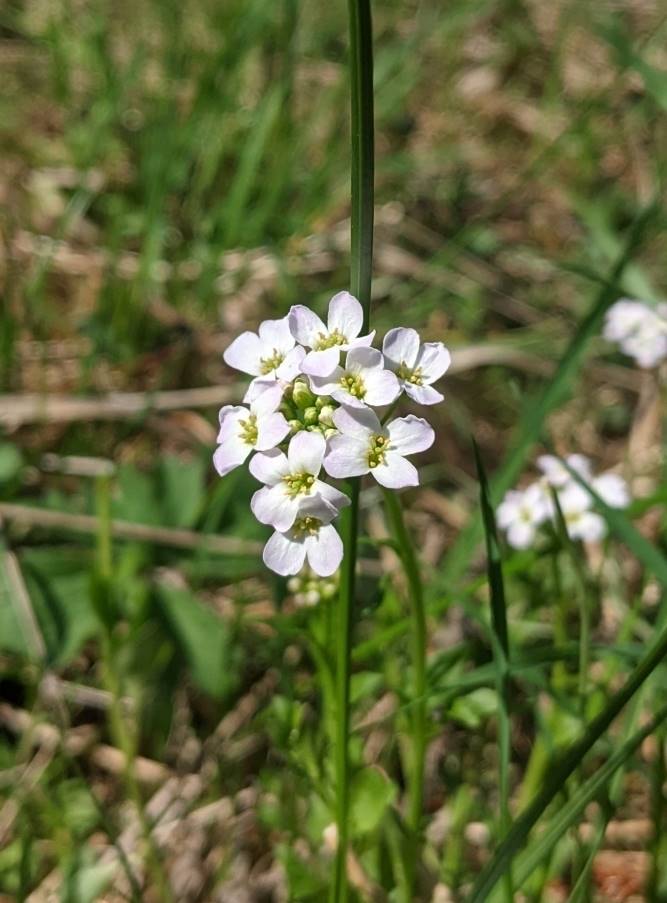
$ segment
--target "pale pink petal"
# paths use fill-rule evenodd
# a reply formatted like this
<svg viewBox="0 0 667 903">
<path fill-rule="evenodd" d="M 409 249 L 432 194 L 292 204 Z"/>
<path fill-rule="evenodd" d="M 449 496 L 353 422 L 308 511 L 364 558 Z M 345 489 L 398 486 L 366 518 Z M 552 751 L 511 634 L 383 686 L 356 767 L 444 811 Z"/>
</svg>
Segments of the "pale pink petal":
<svg viewBox="0 0 667 903">
<path fill-rule="evenodd" d="M 223 353 L 223 359 L 227 365 L 250 375 L 259 375 L 261 371 L 262 344 L 258 336 L 254 333 L 247 331 L 238 336 Z"/>
<path fill-rule="evenodd" d="M 348 409 L 341 407 L 335 411 L 332 418 L 335 426 L 342 433 L 361 440 L 367 442 L 370 436 L 376 434 L 385 434 L 386 432 L 382 427 L 378 418 L 374 411 L 367 407 L 360 409 Z"/>
<path fill-rule="evenodd" d="M 368 459 L 369 447 L 367 442 L 361 442 L 355 439 L 344 436 L 332 436 L 328 442 L 328 449 L 323 462 L 325 471 L 333 478 L 345 478 L 363 475 L 369 471 Z"/>
<path fill-rule="evenodd" d="M 257 427 L 258 433 L 255 448 L 259 451 L 265 451 L 273 448 L 282 442 L 291 430 L 289 424 L 282 413 L 278 412 L 258 418 L 257 423 Z"/>
<path fill-rule="evenodd" d="M 507 531 L 507 540 L 510 546 L 519 549 L 525 549 L 531 546 L 535 537 L 536 532 L 535 525 L 530 521 L 517 520 L 510 525 Z"/>
<path fill-rule="evenodd" d="M 425 405 L 431 405 L 442 402 L 445 397 L 431 386 L 427 385 L 418 386 L 408 382 L 404 382 L 403 387 L 407 395 L 417 403 Z"/>
<path fill-rule="evenodd" d="M 320 351 L 310 351 L 305 357 L 302 362 L 301 369 L 304 374 L 322 377 L 329 377 L 337 367 L 340 359 L 340 346 L 331 346 L 333 347 Z"/>
<path fill-rule="evenodd" d="M 277 449 L 271 449 L 271 450 L 258 453 L 254 455 L 250 462 L 249 470 L 253 477 L 263 483 L 270 485 L 274 485 L 280 482 L 290 471 L 288 460 L 286 455 Z"/>
<path fill-rule="evenodd" d="M 352 408 L 361 409 L 366 406 L 365 401 L 355 396 L 351 395 L 347 389 L 338 384 L 332 387 L 330 391 L 324 394 L 328 394 L 341 405 L 346 405 Z"/>
<path fill-rule="evenodd" d="M 391 370 L 367 370 L 363 375 L 364 384 L 366 389 L 363 401 L 367 404 L 375 406 L 381 406 L 389 404 L 395 400 L 400 393 L 400 385 L 396 376 Z"/>
<path fill-rule="evenodd" d="M 233 436 L 238 437 L 241 429 L 239 425 L 240 421 L 249 418 L 250 414 L 247 408 L 240 406 L 225 405 L 219 412 L 219 419 L 220 427 L 217 439 L 218 444 Z"/>
<path fill-rule="evenodd" d="M 352 348 L 346 355 L 345 369 L 352 373 L 357 373 L 362 370 L 371 369 L 383 369 L 384 361 L 382 354 L 379 350 L 373 348 L 362 346 Z"/>
<path fill-rule="evenodd" d="M 416 330 L 409 328 L 397 327 L 388 331 L 383 342 L 382 351 L 393 369 L 397 368 L 404 362 L 408 367 L 414 368 L 420 348 L 420 337 Z"/>
<path fill-rule="evenodd" d="M 329 304 L 328 317 L 328 328 L 329 332 L 337 331 L 350 341 L 358 336 L 361 330 L 363 322 L 363 310 L 359 301 L 347 291 L 342 291 L 333 296 Z"/>
<path fill-rule="evenodd" d="M 344 374 L 344 370 L 340 367 L 336 367 L 332 373 L 326 377 L 312 376 L 308 377 L 311 390 L 314 394 L 321 395 L 331 395 L 334 390 L 341 388 L 340 381 Z"/>
<path fill-rule="evenodd" d="M 376 334 L 376 330 L 372 330 L 371 332 L 363 336 L 359 336 L 340 347 L 346 349 L 350 349 L 358 347 L 367 347 L 371 345 Z"/>
<path fill-rule="evenodd" d="M 598 542 L 605 536 L 607 531 L 605 521 L 601 516 L 594 512 L 588 511 L 583 511 L 580 516 L 567 522 L 568 533 L 572 539 L 578 539 L 588 542 Z"/>
<path fill-rule="evenodd" d="M 278 379 L 290 382 L 301 373 L 301 367 L 306 353 L 304 349 L 299 346 L 294 348 L 286 354 L 284 359 L 275 372 Z"/>
<path fill-rule="evenodd" d="M 263 560 L 267 567 L 273 571 L 283 576 L 293 575 L 299 572 L 303 566 L 305 560 L 306 552 L 304 543 L 293 540 L 284 534 L 277 532 L 268 539 L 263 552 Z"/>
<path fill-rule="evenodd" d="M 251 500 L 251 509 L 254 515 L 260 523 L 272 525 L 279 532 L 286 532 L 294 523 L 298 509 L 298 501 L 288 497 L 282 484 L 272 486 L 266 486 L 254 493 Z"/>
<path fill-rule="evenodd" d="M 435 437 L 434 429 L 423 419 L 412 415 L 394 419 L 386 426 L 391 442 L 391 447 L 402 455 L 414 454 L 426 450 L 433 444 Z"/>
<path fill-rule="evenodd" d="M 394 489 L 398 489 L 406 487 L 419 485 L 419 479 L 417 470 L 408 460 L 396 452 L 389 451 L 384 462 L 369 471 L 383 487 Z"/>
<path fill-rule="evenodd" d="M 441 378 L 448 369 L 451 363 L 451 354 L 442 342 L 427 342 L 421 348 L 416 363 L 416 367 L 421 367 L 424 382 L 429 384 Z"/>
<path fill-rule="evenodd" d="M 496 513 L 496 520 L 499 527 L 504 530 L 510 527 L 513 522 L 519 517 L 524 496 L 524 493 L 518 490 L 509 490 L 498 507 Z"/>
<path fill-rule="evenodd" d="M 258 416 L 272 413 L 276 411 L 280 405 L 282 400 L 284 389 L 280 382 L 274 380 L 266 382 L 262 391 L 257 394 L 253 399 L 250 404 L 251 411 Z"/>
<path fill-rule="evenodd" d="M 327 335 L 328 331 L 320 317 L 307 307 L 303 305 L 294 305 L 290 310 L 288 318 L 291 334 L 299 343 L 308 347 L 312 347 L 320 334 Z"/>
<path fill-rule="evenodd" d="M 288 316 L 279 319 L 267 320 L 261 323 L 259 327 L 259 336 L 262 346 L 263 356 L 270 355 L 273 351 L 285 354 L 293 348 L 295 344 L 295 339 L 291 332 L 289 325 Z"/>
<path fill-rule="evenodd" d="M 231 437 L 227 439 L 218 446 L 213 456 L 213 462 L 216 470 L 220 476 L 224 476 L 236 467 L 244 462 L 251 450 L 251 447 L 237 436 Z"/>
<path fill-rule="evenodd" d="M 309 516 L 317 518 L 323 524 L 329 524 L 339 513 L 337 508 L 322 497 L 318 495 L 303 496 L 299 502 L 298 511 L 298 517 Z"/>
<path fill-rule="evenodd" d="M 287 454 L 291 473 L 309 473 L 315 475 L 319 473 L 326 448 L 326 441 L 320 431 L 299 431 L 290 441 Z"/>
<path fill-rule="evenodd" d="M 343 543 L 335 528 L 331 525 L 321 527 L 316 535 L 308 536 L 304 542 L 308 562 L 315 573 L 322 577 L 330 576 L 339 568 L 343 555 Z"/>
<path fill-rule="evenodd" d="M 338 510 L 348 506 L 350 502 L 349 496 L 332 486 L 318 479 L 312 488 L 313 494 L 318 495 L 334 506 Z"/>
<path fill-rule="evenodd" d="M 279 386 L 283 392 L 287 383 L 276 379 L 276 374 L 273 372 L 269 374 L 257 377 L 251 381 L 247 389 L 243 398 L 243 402 L 251 405 L 255 402 L 271 387 Z"/>
<path fill-rule="evenodd" d="M 627 507 L 630 502 L 630 496 L 628 486 L 626 482 L 620 475 L 613 473 L 605 473 L 592 480 L 592 488 L 609 507 L 622 508 Z"/>
</svg>

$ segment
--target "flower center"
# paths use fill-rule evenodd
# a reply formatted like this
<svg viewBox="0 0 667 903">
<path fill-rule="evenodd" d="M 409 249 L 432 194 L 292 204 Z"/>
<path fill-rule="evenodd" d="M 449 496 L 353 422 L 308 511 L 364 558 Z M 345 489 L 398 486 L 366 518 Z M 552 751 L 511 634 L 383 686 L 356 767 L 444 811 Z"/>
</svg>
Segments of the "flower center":
<svg viewBox="0 0 667 903">
<path fill-rule="evenodd" d="M 274 347 L 272 356 L 260 358 L 260 371 L 261 375 L 265 375 L 274 371 L 282 364 L 285 356 Z"/>
<path fill-rule="evenodd" d="M 292 473 L 283 477 L 283 481 L 286 493 L 290 498 L 294 498 L 299 495 L 309 493 L 315 481 L 315 477 L 312 473 L 303 472 L 299 473 Z"/>
<path fill-rule="evenodd" d="M 403 361 L 402 361 L 397 371 L 397 378 L 418 386 L 423 386 L 423 372 L 421 367 L 411 368 Z"/>
<path fill-rule="evenodd" d="M 319 351 L 326 350 L 332 347 L 342 345 L 347 342 L 347 338 L 337 330 L 334 330 L 327 335 L 320 332 L 313 347 L 314 350 Z"/>
<path fill-rule="evenodd" d="M 366 391 L 364 383 L 360 376 L 347 372 L 340 378 L 340 385 L 351 395 L 360 399 L 364 398 Z"/>
<path fill-rule="evenodd" d="M 296 520 L 293 526 L 294 531 L 298 537 L 311 535 L 315 535 L 318 533 L 322 523 L 318 518 L 311 516 L 304 516 Z"/>
<path fill-rule="evenodd" d="M 389 438 L 382 435 L 373 435 L 370 441 L 370 445 L 368 455 L 368 464 L 371 469 L 385 462 L 387 452 L 389 445 Z"/>
<path fill-rule="evenodd" d="M 240 433 L 239 433 L 241 440 L 253 447 L 256 445 L 258 437 L 258 431 L 256 415 L 250 413 L 248 419 L 239 421 Z"/>
</svg>

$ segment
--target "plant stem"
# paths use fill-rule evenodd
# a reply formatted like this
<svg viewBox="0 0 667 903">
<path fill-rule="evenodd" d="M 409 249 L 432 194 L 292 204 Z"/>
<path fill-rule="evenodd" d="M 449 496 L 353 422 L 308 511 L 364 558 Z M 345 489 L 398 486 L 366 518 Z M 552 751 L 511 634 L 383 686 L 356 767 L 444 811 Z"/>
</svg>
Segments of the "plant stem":
<svg viewBox="0 0 667 903">
<path fill-rule="evenodd" d="M 384 491 L 385 506 L 407 579 L 411 612 L 411 648 L 413 676 L 411 708 L 412 712 L 412 741 L 408 781 L 409 801 L 407 822 L 411 833 L 411 846 L 408 861 L 408 870 L 413 888 L 421 841 L 421 827 L 423 808 L 425 757 L 427 742 L 427 724 L 426 623 L 423 590 L 419 565 L 403 516 L 400 502 L 395 492 Z"/>
<path fill-rule="evenodd" d="M 370 0 L 349 0 L 351 132 L 351 218 L 350 289 L 362 305 L 364 315 L 363 330 L 368 332 L 370 316 L 373 238 L 374 192 L 373 60 Z M 345 513 L 343 534 L 344 552 L 338 606 L 336 646 L 336 745 L 335 752 L 337 845 L 330 899 L 336 903 L 345 903 L 349 897 L 346 865 L 349 840 L 349 709 L 352 629 L 358 537 L 360 479 L 350 480 L 350 506 Z"/>
</svg>

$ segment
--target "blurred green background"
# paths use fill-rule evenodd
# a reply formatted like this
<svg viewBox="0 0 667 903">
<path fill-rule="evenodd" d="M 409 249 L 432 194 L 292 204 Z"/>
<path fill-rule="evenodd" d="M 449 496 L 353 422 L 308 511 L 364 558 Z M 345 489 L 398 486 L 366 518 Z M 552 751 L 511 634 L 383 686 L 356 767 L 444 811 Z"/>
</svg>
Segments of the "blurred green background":
<svg viewBox="0 0 667 903">
<path fill-rule="evenodd" d="M 319 900 L 328 883 L 326 828 L 331 822 L 327 624 L 332 605 L 299 609 L 287 587 L 264 570 L 258 551 L 266 534 L 248 512 L 253 480 L 240 470 L 220 481 L 210 467 L 219 405 L 242 394 L 221 353 L 236 333 L 301 302 L 320 310 L 348 281 L 349 156 L 346 3 L 300 4 L 293 0 L 6 0 L 0 11 L 0 551 L 0 900 L 160 900 L 174 900 Z M 536 0 L 386 0 L 375 7 L 377 170 L 373 327 L 410 325 L 454 352 L 444 405 L 428 412 L 439 437 L 423 463 L 423 488 L 407 496 L 411 528 L 420 542 L 428 581 L 432 737 L 427 768 L 428 838 L 419 900 L 459 900 L 494 842 L 496 730 L 482 551 L 468 525 L 479 504 L 469 436 L 476 435 L 490 473 L 512 485 L 536 441 L 548 435 L 559 453 L 584 452 L 599 470 L 621 465 L 643 501 L 630 512 L 650 541 L 664 545 L 661 404 L 656 374 L 641 373 L 583 324 L 622 253 L 632 221 L 655 202 L 611 291 L 658 300 L 667 278 L 664 194 L 667 136 L 667 7 L 647 0 L 618 5 Z M 517 806 L 539 786 L 549 758 L 597 710 L 652 633 L 660 591 L 627 553 L 611 543 L 583 560 L 595 589 L 593 687 L 582 709 L 575 705 L 578 571 L 561 549 L 513 554 L 507 562 L 512 639 L 523 655 L 559 639 L 564 650 L 556 666 L 546 653 L 517 686 L 512 779 Z M 355 788 L 355 892 L 360 900 L 384 900 L 398 882 L 394 809 L 401 797 L 405 608 L 377 497 L 367 492 L 354 697 L 355 761 L 370 764 Z M 605 850 L 622 858 L 593 868 L 587 899 L 622 900 L 641 893 L 650 865 L 633 854 L 648 847 L 650 753 L 631 768 L 615 805 L 640 831 Z M 573 850 L 587 841 L 570 833 L 525 899 L 567 899 Z M 530 421 L 531 399 L 554 383 L 554 398 Z M 555 368 L 574 346 L 579 356 L 566 374 Z M 140 842 L 154 820 L 156 841 Z"/>
</svg>

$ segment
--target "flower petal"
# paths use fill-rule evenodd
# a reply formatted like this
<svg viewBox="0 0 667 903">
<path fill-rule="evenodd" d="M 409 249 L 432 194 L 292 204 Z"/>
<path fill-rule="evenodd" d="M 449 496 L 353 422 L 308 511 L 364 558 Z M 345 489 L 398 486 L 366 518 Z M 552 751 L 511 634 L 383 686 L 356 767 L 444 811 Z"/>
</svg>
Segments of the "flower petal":
<svg viewBox="0 0 667 903">
<path fill-rule="evenodd" d="M 276 385 L 280 386 L 283 392 L 287 385 L 276 379 L 276 375 L 274 371 L 273 373 L 256 377 L 250 382 L 243 398 L 243 402 L 251 405 L 258 400 L 260 396 L 270 388 L 275 387 Z"/>
<path fill-rule="evenodd" d="M 331 395 L 334 390 L 341 390 L 340 380 L 344 374 L 342 367 L 336 367 L 332 373 L 325 377 L 317 376 L 310 376 L 309 379 L 310 388 L 313 393 L 319 395 Z"/>
<path fill-rule="evenodd" d="M 531 546 L 535 537 L 536 531 L 535 526 L 532 522 L 517 520 L 510 525 L 507 531 L 507 540 L 510 546 L 519 549 L 525 549 Z"/>
<path fill-rule="evenodd" d="M 333 373 L 340 361 L 340 346 L 335 346 L 321 351 L 310 351 L 305 357 L 302 362 L 301 369 L 304 374 L 322 377 L 326 377 Z"/>
<path fill-rule="evenodd" d="M 568 533 L 572 539 L 579 539 L 589 542 L 599 542 L 606 534 L 606 524 L 604 519 L 596 513 L 591 511 L 584 511 L 577 517 L 567 522 Z"/>
<path fill-rule="evenodd" d="M 262 344 L 258 335 L 247 330 L 236 338 L 223 353 L 223 359 L 227 365 L 242 372 L 252 375 L 259 375 L 261 371 Z"/>
<path fill-rule="evenodd" d="M 413 454 L 426 450 L 433 444 L 435 437 L 434 430 L 426 420 L 412 415 L 394 419 L 386 426 L 391 442 L 391 448 L 401 455 Z"/>
<path fill-rule="evenodd" d="M 342 291 L 333 296 L 329 303 L 328 316 L 328 332 L 338 331 L 349 341 L 357 337 L 361 330 L 363 323 L 363 310 L 359 301 L 347 291 Z"/>
<path fill-rule="evenodd" d="M 421 367 L 424 381 L 429 384 L 441 378 L 448 369 L 451 363 L 451 355 L 448 349 L 440 342 L 427 342 L 421 348 L 416 363 L 416 367 Z"/>
<path fill-rule="evenodd" d="M 278 379 L 290 382 L 301 373 L 301 365 L 306 353 L 304 349 L 298 346 L 287 353 L 283 361 L 278 367 L 275 372 Z"/>
<path fill-rule="evenodd" d="M 322 497 L 318 495 L 303 496 L 299 502 L 298 511 L 298 517 L 307 516 L 311 516 L 316 518 L 324 524 L 329 524 L 339 513 L 337 508 Z"/>
<path fill-rule="evenodd" d="M 237 406 L 227 405 L 220 409 L 219 416 L 220 427 L 216 442 L 220 443 L 228 439 L 233 436 L 239 436 L 240 432 L 240 421 L 249 417 L 249 412 L 247 408 L 243 406 Z"/>
<path fill-rule="evenodd" d="M 420 348 L 420 337 L 416 330 L 411 328 L 397 327 L 388 331 L 383 341 L 382 352 L 390 364 L 392 369 L 398 368 L 404 362 L 408 367 L 413 368 L 416 363 Z"/>
<path fill-rule="evenodd" d="M 386 456 L 385 462 L 370 470 L 380 485 L 392 489 L 398 489 L 406 487 L 419 485 L 419 479 L 417 470 L 408 460 L 396 452 L 389 451 Z"/>
<path fill-rule="evenodd" d="M 329 439 L 327 452 L 323 462 L 325 471 L 333 478 L 343 478 L 363 475 L 369 471 L 368 458 L 368 443 L 345 436 L 334 436 Z"/>
<path fill-rule="evenodd" d="M 304 305 L 293 305 L 288 315 L 288 320 L 291 333 L 294 338 L 299 343 L 308 347 L 312 347 L 320 333 L 327 335 L 328 331 L 320 317 Z"/>
<path fill-rule="evenodd" d="M 607 473 L 603 473 L 592 481 L 592 487 L 604 502 L 611 507 L 618 508 L 623 508 L 628 506 L 630 502 L 630 496 L 628 486 L 626 482 L 620 475 L 611 472 Z"/>
<path fill-rule="evenodd" d="M 263 451 L 271 449 L 281 443 L 290 432 L 290 428 L 289 424 L 282 413 L 277 412 L 258 418 L 257 429 L 258 433 L 255 448 L 259 451 Z"/>
<path fill-rule="evenodd" d="M 345 369 L 352 373 L 357 373 L 363 370 L 374 369 L 383 369 L 384 361 L 382 354 L 379 350 L 373 348 L 362 346 L 357 346 L 350 349 L 346 356 Z"/>
<path fill-rule="evenodd" d="M 290 471 L 288 460 L 285 454 L 276 448 L 271 450 L 255 454 L 250 462 L 249 469 L 250 473 L 259 481 L 272 486 L 280 482 L 283 477 L 287 475 Z"/>
<path fill-rule="evenodd" d="M 334 506 L 338 511 L 350 504 L 350 500 L 347 495 L 329 484 L 319 480 L 313 485 L 313 494 L 318 495 Z"/>
<path fill-rule="evenodd" d="M 357 347 L 367 347 L 371 345 L 375 336 L 376 330 L 372 330 L 370 333 L 353 339 L 340 348 L 349 349 Z"/>
<path fill-rule="evenodd" d="M 236 467 L 244 462 L 251 450 L 250 446 L 244 442 L 237 436 L 232 436 L 227 439 L 218 446 L 213 456 L 213 462 L 216 470 L 220 476 L 224 476 Z"/>
<path fill-rule="evenodd" d="M 406 381 L 403 386 L 407 395 L 417 403 L 425 405 L 432 405 L 440 402 L 444 400 L 444 396 L 430 385 L 417 386 Z"/>
<path fill-rule="evenodd" d="M 328 394 L 341 405 L 345 405 L 351 408 L 362 409 L 366 407 L 365 401 L 353 395 L 345 388 L 338 384 L 333 386 L 329 392 L 324 394 Z"/>
<path fill-rule="evenodd" d="M 291 473 L 309 473 L 315 475 L 319 474 L 326 448 L 326 441 L 320 431 L 300 431 L 290 440 L 287 455 Z"/>
<path fill-rule="evenodd" d="M 276 532 L 268 539 L 263 551 L 263 560 L 267 567 L 273 571 L 283 576 L 293 575 L 299 572 L 303 566 L 305 560 L 306 552 L 304 543 L 294 540 L 282 533 Z"/>
<path fill-rule="evenodd" d="M 269 355 L 275 351 L 285 354 L 293 348 L 295 344 L 295 339 L 291 332 L 289 324 L 288 315 L 280 319 L 267 320 L 262 322 L 259 327 L 259 336 L 262 347 L 263 356 Z"/>
<path fill-rule="evenodd" d="M 400 385 L 396 376 L 392 371 L 383 369 L 379 370 L 373 369 L 364 373 L 363 377 L 365 388 L 365 393 L 363 401 L 367 404 L 375 406 L 381 406 L 389 404 L 395 400 L 400 393 Z"/>
<path fill-rule="evenodd" d="M 251 509 L 254 515 L 260 523 L 268 524 L 281 532 L 288 530 L 294 523 L 299 506 L 296 499 L 290 499 L 287 495 L 282 484 L 271 486 L 265 486 L 254 493 L 251 500 Z"/>
<path fill-rule="evenodd" d="M 361 409 L 350 409 L 342 407 L 333 412 L 332 418 L 335 426 L 342 434 L 356 438 L 367 443 L 371 435 L 378 434 L 385 434 L 387 430 L 383 429 L 377 416 L 368 406 Z"/>
<path fill-rule="evenodd" d="M 338 533 L 332 525 L 327 525 L 321 527 L 316 535 L 307 537 L 304 544 L 308 562 L 315 573 L 322 577 L 331 576 L 338 568 L 343 558 L 343 543 Z"/>
<path fill-rule="evenodd" d="M 253 414 L 260 415 L 269 414 L 275 412 L 278 408 L 282 400 L 283 392 L 283 386 L 276 380 L 271 380 L 266 382 L 261 391 L 250 401 L 250 407 Z M 256 379 L 254 382 L 259 383 Z"/>
</svg>

